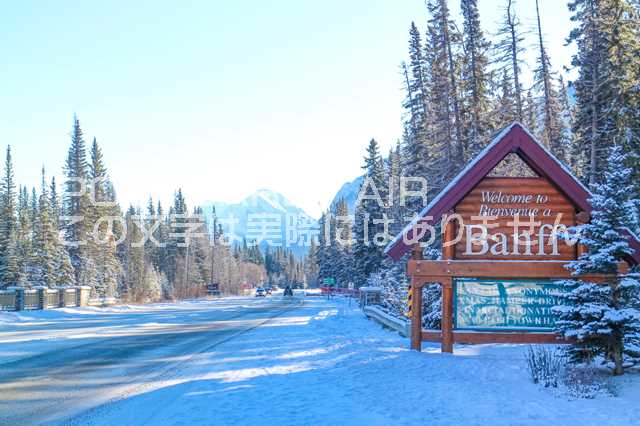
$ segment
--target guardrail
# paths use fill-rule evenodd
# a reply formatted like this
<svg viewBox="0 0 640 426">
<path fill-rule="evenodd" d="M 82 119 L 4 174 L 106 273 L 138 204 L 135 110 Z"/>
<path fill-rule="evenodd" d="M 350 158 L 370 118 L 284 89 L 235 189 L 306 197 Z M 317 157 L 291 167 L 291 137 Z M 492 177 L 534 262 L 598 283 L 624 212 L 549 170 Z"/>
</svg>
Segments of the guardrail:
<svg viewBox="0 0 640 426">
<path fill-rule="evenodd" d="M 364 314 L 369 318 L 374 320 L 384 326 L 394 330 L 401 334 L 402 336 L 407 337 L 410 335 L 410 326 L 409 322 L 392 316 L 388 314 L 376 306 L 372 305 L 364 306 L 363 309 Z"/>
<path fill-rule="evenodd" d="M 66 307 L 87 306 L 91 288 L 87 286 L 69 286 L 53 288 L 49 288 L 40 286 L 29 288 L 14 286 L 0 290 L 0 310 L 7 311 L 38 310 Z"/>
</svg>

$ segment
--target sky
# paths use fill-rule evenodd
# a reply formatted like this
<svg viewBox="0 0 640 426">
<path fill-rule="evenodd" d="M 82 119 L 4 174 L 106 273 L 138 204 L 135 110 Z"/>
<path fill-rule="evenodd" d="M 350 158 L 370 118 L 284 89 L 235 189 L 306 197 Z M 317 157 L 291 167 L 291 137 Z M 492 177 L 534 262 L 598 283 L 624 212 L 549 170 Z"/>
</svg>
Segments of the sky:
<svg viewBox="0 0 640 426">
<path fill-rule="evenodd" d="M 101 147 L 121 205 L 145 205 L 149 196 L 170 204 L 174 191 L 181 186 L 190 206 L 212 201 L 238 202 L 261 187 L 276 190 L 315 217 L 326 208 L 342 184 L 359 176 L 367 142 L 375 137 L 385 154 L 400 136 L 403 92 L 399 64 L 407 58 L 409 22 L 414 21 L 423 30 L 428 20 L 423 0 L 326 0 L 320 3 L 295 0 L 253 1 L 243 0 L 163 1 L 67 1 L 50 2 L 26 1 L 4 3 L 0 21 L 0 54 L 4 59 L 0 72 L 0 146 L 11 144 L 17 181 L 28 186 L 39 185 L 41 165 L 60 178 L 70 139 L 73 115 L 77 113 L 88 145 L 95 136 Z M 564 46 L 571 25 L 565 1 L 540 0 L 543 29 L 554 69 L 569 65 L 574 46 Z M 482 24 L 488 35 L 495 31 L 506 0 L 478 0 Z M 515 7 L 525 29 L 535 29 L 535 0 L 520 0 Z M 535 34 L 526 36 L 526 60 L 533 67 Z M 458 1 L 451 1 L 452 15 L 460 22 Z"/>
</svg>

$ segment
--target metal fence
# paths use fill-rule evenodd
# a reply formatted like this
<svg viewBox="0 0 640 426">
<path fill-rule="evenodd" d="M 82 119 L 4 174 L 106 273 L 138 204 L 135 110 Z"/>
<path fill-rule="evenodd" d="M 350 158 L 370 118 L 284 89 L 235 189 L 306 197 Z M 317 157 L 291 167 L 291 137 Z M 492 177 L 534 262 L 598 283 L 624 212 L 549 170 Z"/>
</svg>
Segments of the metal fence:
<svg viewBox="0 0 640 426">
<path fill-rule="evenodd" d="M 32 289 L 25 289 L 24 292 L 24 305 L 23 309 L 28 310 L 35 310 L 40 308 L 39 294 L 38 290 Z"/>
<path fill-rule="evenodd" d="M 56 308 L 60 306 L 60 298 L 59 291 L 57 290 L 50 289 L 46 289 L 45 294 L 45 309 L 50 308 Z"/>
<path fill-rule="evenodd" d="M 90 287 L 84 286 L 75 286 L 73 287 L 60 287 L 56 288 L 38 287 L 31 288 L 17 287 L 10 287 L 0 290 L 0 310 L 7 311 L 34 310 L 56 308 L 68 306 L 72 307 L 79 306 L 87 306 L 89 303 Z"/>
<path fill-rule="evenodd" d="M 16 294 L 14 291 L 6 290 L 0 290 L 0 310 L 11 311 L 15 310 L 16 302 L 15 303 Z"/>
</svg>

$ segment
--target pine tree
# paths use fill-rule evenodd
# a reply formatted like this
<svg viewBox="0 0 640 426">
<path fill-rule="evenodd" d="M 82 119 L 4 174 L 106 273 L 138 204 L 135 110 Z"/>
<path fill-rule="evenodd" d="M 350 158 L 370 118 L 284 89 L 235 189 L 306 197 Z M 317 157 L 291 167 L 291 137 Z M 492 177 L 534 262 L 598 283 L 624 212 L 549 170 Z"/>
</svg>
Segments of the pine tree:
<svg viewBox="0 0 640 426">
<path fill-rule="evenodd" d="M 535 71 L 535 80 L 534 84 L 537 89 L 542 92 L 541 103 L 541 111 L 543 118 L 542 122 L 543 126 L 541 133 L 541 140 L 551 151 L 556 157 L 564 161 L 567 159 L 567 152 L 565 127 L 562 120 L 562 106 L 560 96 L 555 87 L 550 60 L 544 42 L 542 31 L 542 27 L 538 4 L 538 0 L 536 0 L 536 11 L 537 23 L 538 45 L 539 52 L 537 60 L 538 66 Z"/>
<path fill-rule="evenodd" d="M 497 56 L 497 61 L 501 64 L 502 68 L 505 72 L 504 76 L 508 79 L 511 85 L 515 104 L 516 119 L 521 122 L 524 120 L 523 111 L 521 71 L 521 56 L 524 51 L 522 44 L 524 38 L 520 32 L 520 22 L 516 15 L 514 10 L 515 4 L 515 0 L 507 0 L 507 4 L 504 10 L 504 19 L 498 31 L 498 35 L 501 39 L 496 46 Z"/>
<path fill-rule="evenodd" d="M 530 130 L 532 134 L 536 135 L 536 138 L 539 135 L 537 123 L 538 123 L 537 117 L 536 102 L 534 101 L 533 94 L 531 89 L 529 89 L 523 103 L 523 120 L 522 122 L 526 128 Z"/>
<path fill-rule="evenodd" d="M 612 124 L 610 137 L 614 143 L 622 146 L 627 155 L 627 161 L 626 165 L 632 169 L 633 177 L 633 192 L 636 197 L 640 197 L 640 140 L 640 11 L 627 0 L 613 0 L 605 11 L 607 15 L 608 27 L 610 31 L 607 54 L 611 69 L 610 80 L 610 89 L 608 107 L 605 111 L 608 119 Z"/>
<path fill-rule="evenodd" d="M 311 238 L 309 250 L 304 260 L 304 270 L 306 282 L 311 286 L 316 286 L 318 283 L 318 271 L 319 273 L 317 254 L 318 256 L 318 246 L 314 238 Z"/>
<path fill-rule="evenodd" d="M 50 183 L 49 192 L 49 204 L 50 204 L 52 220 L 56 228 L 59 229 L 60 215 L 61 214 L 60 201 L 58 194 L 57 186 L 55 176 L 53 176 Z"/>
<path fill-rule="evenodd" d="M 332 261 L 330 247 L 332 243 L 332 223 L 331 219 L 332 215 L 330 212 L 324 212 L 319 221 L 319 227 L 320 231 L 319 236 L 319 242 L 316 255 L 318 267 L 318 275 L 321 281 L 327 278 L 334 278 L 334 265 Z M 273 270 L 273 266 L 269 266 L 266 268 Z"/>
<path fill-rule="evenodd" d="M 33 256 L 34 230 L 35 225 L 32 221 L 32 219 L 29 194 L 26 187 L 19 186 L 18 194 L 17 213 L 17 248 L 18 268 L 20 272 L 19 282 L 23 285 L 29 283 L 29 271 L 31 267 L 31 261 Z"/>
<path fill-rule="evenodd" d="M 400 183 L 402 175 L 402 154 L 400 141 L 397 141 L 395 149 L 390 150 L 387 165 L 386 176 L 388 176 L 388 198 L 391 205 L 387 208 L 389 216 L 392 221 L 390 225 L 390 234 L 395 235 L 401 231 L 404 222 L 403 217 L 404 213 L 404 209 L 401 205 L 401 187 Z"/>
<path fill-rule="evenodd" d="M 335 251 L 335 256 L 336 280 L 345 288 L 348 283 L 353 281 L 354 273 L 353 241 L 352 218 L 349 214 L 347 203 L 343 198 L 337 202 L 334 216 L 336 219 L 335 240 L 332 246 Z"/>
<path fill-rule="evenodd" d="M 574 83 L 576 98 L 576 111 L 573 129 L 576 136 L 578 168 L 588 170 L 587 179 L 590 185 L 600 181 L 609 149 L 615 144 L 622 144 L 627 152 L 637 153 L 640 127 L 637 110 L 640 102 L 638 84 L 640 64 L 640 44 L 638 11 L 625 0 L 575 0 L 569 3 L 569 9 L 573 13 L 572 20 L 577 26 L 571 31 L 568 41 L 576 43 L 578 50 L 571 63 L 579 69 L 579 76 Z M 637 164 L 637 157 L 629 156 L 629 165 Z M 638 183 L 634 192 L 638 194 Z"/>
<path fill-rule="evenodd" d="M 430 25 L 433 29 L 432 35 L 440 38 L 439 44 L 443 52 L 446 63 L 447 78 L 448 82 L 446 95 L 449 99 L 450 118 L 453 122 L 454 133 L 453 154 L 449 159 L 455 172 L 462 167 L 464 158 L 468 149 L 464 142 L 463 133 L 463 128 L 458 86 L 457 68 L 458 58 L 454 57 L 452 44 L 461 37 L 455 31 L 455 27 L 451 21 L 450 18 L 447 0 L 432 0 L 427 2 L 427 7 L 431 15 Z"/>
<path fill-rule="evenodd" d="M 16 188 L 14 180 L 14 173 L 10 147 L 8 146 L 6 151 L 6 155 L 4 173 L 0 182 L 0 190 L 2 214 L 0 218 L 0 286 L 18 285 L 20 282 L 20 274 L 18 254 L 17 228 L 18 228 L 16 212 Z"/>
<path fill-rule="evenodd" d="M 120 212 L 115 202 L 115 196 L 113 192 L 113 186 L 109 178 L 106 166 L 104 162 L 102 151 L 94 137 L 90 151 L 89 182 L 93 199 L 87 210 L 87 224 L 92 235 L 87 244 L 87 255 L 94 261 L 96 276 L 96 293 L 101 296 L 112 296 L 116 290 L 118 278 L 121 268 L 116 255 L 115 234 L 110 217 L 120 217 Z"/>
<path fill-rule="evenodd" d="M 575 151 L 576 151 L 574 134 L 571 130 L 571 126 L 574 119 L 574 110 L 570 103 L 568 91 L 567 87 L 562 76 L 559 76 L 558 81 L 559 89 L 558 98 L 558 102 L 561 106 L 562 115 L 561 116 L 562 138 L 561 146 L 562 144 L 565 157 L 560 159 L 570 165 L 576 176 L 582 175 L 576 170 Z"/>
<path fill-rule="evenodd" d="M 593 208 L 591 222 L 580 227 L 580 243 L 585 244 L 588 250 L 568 266 L 578 279 L 581 275 L 590 273 L 605 274 L 608 278 L 604 284 L 571 280 L 564 283 L 565 291 L 562 297 L 563 304 L 555 309 L 559 317 L 556 325 L 557 331 L 565 337 L 577 341 L 570 351 L 574 359 L 589 358 L 599 354 L 615 362 L 614 375 L 623 374 L 623 357 L 626 341 L 636 346 L 640 340 L 640 314 L 637 303 L 640 292 L 640 282 L 637 275 L 631 275 L 624 278 L 617 276 L 619 262 L 633 252 L 628 243 L 628 236 L 622 231 L 637 219 L 638 201 L 630 198 L 632 188 L 631 169 L 625 167 L 626 157 L 619 147 L 614 147 L 608 159 L 608 165 L 602 184 L 595 184 L 590 202 Z"/>
<path fill-rule="evenodd" d="M 386 242 L 384 234 L 385 230 L 381 222 L 386 217 L 384 201 L 386 195 L 384 181 L 385 181 L 383 160 L 380 156 L 378 144 L 373 138 L 367 148 L 367 155 L 364 162 L 365 178 L 361 187 L 356 207 L 354 230 L 355 237 L 354 248 L 355 270 L 355 279 L 356 285 L 361 286 L 370 274 L 378 269 L 383 258 L 382 251 Z"/>
<path fill-rule="evenodd" d="M 424 141 L 425 136 L 424 131 L 424 125 L 427 113 L 427 99 L 426 88 L 425 61 L 422 42 L 420 33 L 413 21 L 410 26 L 409 51 L 409 55 L 410 61 L 408 67 L 404 65 L 404 72 L 407 85 L 407 97 L 404 104 L 409 114 L 409 122 L 410 136 L 417 140 Z"/>
<path fill-rule="evenodd" d="M 406 98 L 403 105 L 406 111 L 406 119 L 404 125 L 402 156 L 402 172 L 405 177 L 429 179 L 429 157 L 427 140 L 429 132 L 427 128 L 430 111 L 428 111 L 428 96 L 426 66 L 426 60 L 423 45 L 419 31 L 413 22 L 410 29 L 409 48 L 409 54 L 410 60 L 409 65 L 402 64 L 405 83 Z M 408 199 L 406 207 L 407 212 L 418 212 L 424 207 L 419 204 L 420 200 L 416 198 Z M 409 191 L 419 191 L 418 183 L 411 181 L 407 187 Z"/>
<path fill-rule="evenodd" d="M 456 174 L 462 161 L 457 136 L 457 127 L 453 96 L 455 91 L 452 86 L 448 39 L 445 35 L 445 24 L 449 21 L 444 18 L 445 14 L 441 7 L 440 1 L 431 1 L 427 3 L 431 17 L 428 23 L 428 36 L 426 46 L 426 59 L 429 72 L 428 90 L 431 112 L 428 125 L 428 150 L 429 154 L 427 179 L 429 186 L 429 196 L 435 196 Z"/>
<path fill-rule="evenodd" d="M 40 280 L 39 285 L 53 287 L 56 283 L 56 261 L 58 237 L 58 232 L 52 220 L 51 213 L 50 201 L 47 184 L 45 178 L 45 171 L 43 166 L 42 170 L 41 191 L 39 198 L 38 213 L 37 221 L 34 225 L 35 239 L 34 256 L 36 260 L 34 263 L 34 268 Z"/>
<path fill-rule="evenodd" d="M 490 118 L 489 78 L 488 67 L 489 62 L 488 55 L 490 44 L 485 38 L 480 23 L 480 19 L 476 0 L 461 0 L 461 9 L 464 21 L 463 42 L 464 55 L 462 64 L 461 91 L 463 114 L 465 157 L 465 163 L 478 154 L 494 130 Z"/>
<path fill-rule="evenodd" d="M 494 119 L 494 123 L 495 128 L 502 128 L 506 126 L 517 119 L 517 112 L 516 107 L 515 94 L 513 90 L 513 86 L 511 82 L 507 71 L 503 69 L 502 71 L 500 80 L 494 83 L 498 95 L 495 101 L 492 115 Z"/>
<path fill-rule="evenodd" d="M 75 282 L 81 285 L 88 285 L 95 289 L 95 266 L 88 254 L 86 245 L 90 237 L 90 230 L 88 224 L 89 210 L 91 202 L 86 191 L 82 191 L 82 186 L 88 182 L 88 164 L 86 158 L 85 144 L 81 127 L 78 120 L 75 116 L 70 146 L 65 167 L 65 174 L 67 179 L 65 183 L 64 211 L 70 222 L 65 225 L 65 240 L 75 275 Z"/>
</svg>

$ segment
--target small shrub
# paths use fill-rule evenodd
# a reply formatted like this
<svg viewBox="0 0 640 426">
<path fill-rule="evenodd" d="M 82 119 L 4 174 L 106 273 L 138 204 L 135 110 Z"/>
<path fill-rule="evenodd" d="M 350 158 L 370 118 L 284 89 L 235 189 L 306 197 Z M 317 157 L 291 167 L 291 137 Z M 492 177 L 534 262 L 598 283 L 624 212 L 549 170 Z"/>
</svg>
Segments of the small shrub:
<svg viewBox="0 0 640 426">
<path fill-rule="evenodd" d="M 590 399 L 595 398 L 598 394 L 602 394 L 610 396 L 616 396 L 611 382 L 609 373 L 605 370 L 598 368 L 592 364 L 576 364 L 567 369 L 562 381 L 563 386 L 567 389 L 567 393 L 573 397 Z"/>
<path fill-rule="evenodd" d="M 526 355 L 527 365 L 533 382 L 537 384 L 541 383 L 546 387 L 552 387 L 557 388 L 566 365 L 566 358 L 556 350 L 544 346 L 540 347 L 530 346 L 527 351 Z"/>
</svg>

